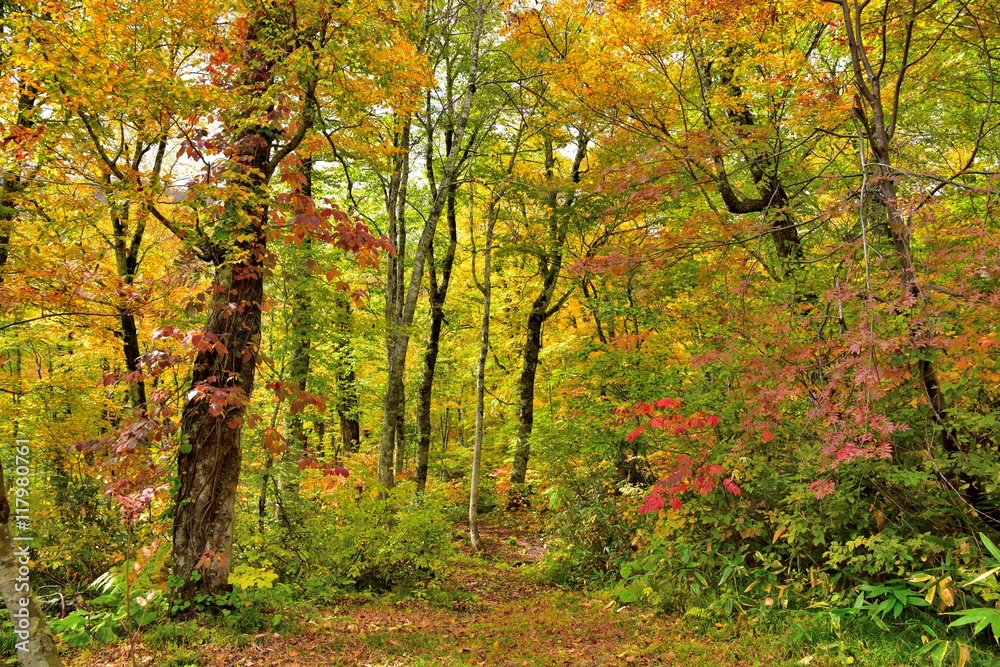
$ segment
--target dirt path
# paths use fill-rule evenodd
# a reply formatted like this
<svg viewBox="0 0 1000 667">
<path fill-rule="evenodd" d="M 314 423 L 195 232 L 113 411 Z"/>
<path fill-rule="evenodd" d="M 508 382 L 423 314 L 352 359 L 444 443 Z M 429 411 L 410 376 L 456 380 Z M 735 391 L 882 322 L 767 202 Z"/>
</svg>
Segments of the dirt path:
<svg viewBox="0 0 1000 667">
<path fill-rule="evenodd" d="M 291 667 L 338 666 L 415 667 L 428 666 L 469 667 L 481 665 L 538 667 L 560 665 L 592 666 L 621 665 L 734 666 L 781 663 L 774 655 L 764 655 L 765 661 L 745 662 L 731 641 L 713 642 L 696 638 L 683 630 L 682 624 L 620 607 L 615 603 L 533 582 L 524 568 L 542 557 L 545 546 L 537 536 L 520 534 L 493 526 L 484 526 L 482 533 L 490 558 L 475 558 L 466 551 L 457 556 L 445 579 L 428 592 L 427 599 L 349 601 L 300 620 L 298 633 L 292 636 L 267 633 L 241 637 L 238 646 L 218 641 L 154 650 L 140 645 L 136 652 L 136 664 L 160 667 Z M 74 667 L 125 667 L 132 664 L 124 647 L 116 646 L 76 658 Z"/>
</svg>

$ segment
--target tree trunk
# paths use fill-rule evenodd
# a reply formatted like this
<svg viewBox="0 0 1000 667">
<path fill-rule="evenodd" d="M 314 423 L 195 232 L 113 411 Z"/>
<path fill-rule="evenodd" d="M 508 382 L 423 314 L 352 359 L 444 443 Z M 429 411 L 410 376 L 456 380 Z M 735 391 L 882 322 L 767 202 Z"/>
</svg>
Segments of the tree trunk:
<svg viewBox="0 0 1000 667">
<path fill-rule="evenodd" d="M 558 193 L 552 184 L 555 164 L 552 138 L 546 134 L 545 140 L 545 161 L 546 179 L 550 184 L 549 200 L 550 214 L 548 247 L 540 259 L 541 272 L 543 281 L 542 289 L 534 301 L 528 319 L 522 369 L 519 381 L 518 432 L 510 478 L 511 484 L 524 484 L 530 453 L 530 437 L 533 429 L 535 381 L 542 339 L 543 323 L 563 305 L 564 298 L 552 305 L 554 294 L 560 275 L 566 236 L 564 229 L 560 223 Z M 588 139 L 582 131 L 578 134 L 576 155 L 571 169 L 571 179 L 574 184 L 579 183 L 582 163 L 586 155 Z M 563 207 L 572 207 L 574 198 L 570 195 Z"/>
<path fill-rule="evenodd" d="M 353 453 L 359 451 L 360 441 L 360 427 L 357 417 L 358 402 L 355 371 L 351 368 L 342 375 L 338 375 L 338 384 L 340 391 L 338 398 L 337 408 L 341 438 L 345 451 Z"/>
<path fill-rule="evenodd" d="M 306 289 L 308 280 L 307 263 L 311 258 L 312 240 L 306 237 L 300 247 L 292 251 L 296 254 L 290 265 L 292 275 L 287 278 L 291 283 L 291 348 L 288 368 L 290 383 L 300 392 L 306 391 L 310 372 L 313 329 L 312 303 Z M 288 446 L 282 456 L 283 464 L 284 488 L 291 498 L 298 496 L 299 480 L 298 461 L 308 455 L 308 438 L 305 431 L 303 416 L 301 410 L 288 417 Z M 305 178 L 301 191 L 304 196 L 312 198 L 312 159 L 304 159 L 302 165 L 302 173 Z"/>
<path fill-rule="evenodd" d="M 398 400 L 396 404 L 397 413 L 395 422 L 394 449 L 394 475 L 397 476 L 401 475 L 405 467 L 406 441 L 404 429 L 405 425 L 405 411 L 406 399 L 404 379 L 402 373 L 398 378 L 398 385 L 397 390 Z M 403 363 L 405 372 L 405 356 Z"/>
<path fill-rule="evenodd" d="M 484 275 L 481 289 L 483 296 L 483 305 L 479 356 L 477 364 L 475 435 L 471 476 L 469 508 L 469 525 L 471 546 L 474 552 L 480 552 L 483 547 L 478 528 L 478 508 L 481 459 L 484 436 L 485 398 L 485 369 L 489 348 L 489 336 L 491 297 L 491 263 L 493 239 L 499 201 L 495 198 L 491 201 L 496 203 L 489 212 L 484 251 Z"/>
<path fill-rule="evenodd" d="M 127 291 L 133 286 L 139 267 L 139 257 L 145 231 L 146 211 L 141 209 L 129 236 L 129 227 L 131 208 L 130 203 L 125 203 L 120 209 L 111 211 L 111 219 L 113 232 L 112 243 L 116 261 L 117 272 Z M 139 342 L 138 329 L 134 314 L 126 300 L 118 307 L 122 338 L 122 350 L 127 372 L 141 372 L 140 360 L 141 352 Z M 143 410 L 146 402 L 146 389 L 144 380 L 140 377 L 130 382 L 128 386 L 130 401 L 133 409 Z M 151 177 L 154 184 L 158 182 L 166 148 L 166 140 L 160 140 L 157 145 Z M 137 143 L 132 160 L 131 167 L 133 171 L 137 170 L 144 153 L 143 144 Z M 107 177 L 107 183 L 112 182 L 110 173 Z"/>
<path fill-rule="evenodd" d="M 231 211 L 232 218 L 239 218 L 233 237 L 240 239 L 217 266 L 213 282 L 211 308 L 192 372 L 191 390 L 183 411 L 181 425 L 182 440 L 178 460 L 179 485 L 174 511 L 173 572 L 183 580 L 175 593 L 179 602 L 192 604 L 197 593 L 218 594 L 227 592 L 231 565 L 235 503 L 241 463 L 241 431 L 253 389 L 261 332 L 268 207 L 259 201 L 267 176 L 272 136 L 258 127 L 245 132 L 235 143 L 233 168 L 245 176 L 251 192 L 250 201 Z"/>
<path fill-rule="evenodd" d="M 313 121 L 315 81 L 306 85 L 296 134 L 276 147 L 274 143 L 283 133 L 279 127 L 257 125 L 249 120 L 262 117 L 260 105 L 273 83 L 273 45 L 264 44 L 269 24 L 289 17 L 262 9 L 255 11 L 244 24 L 246 32 L 239 41 L 241 67 L 237 75 L 246 108 L 235 112 L 224 177 L 227 183 L 240 186 L 242 193 L 228 202 L 216 225 L 225 225 L 231 242 L 221 245 L 208 241 L 201 251 L 215 263 L 210 311 L 193 365 L 191 388 L 182 414 L 180 451 L 178 457 L 178 490 L 174 510 L 172 574 L 178 580 L 174 594 L 178 609 L 190 614 L 196 594 L 218 595 L 229 591 L 228 577 L 232 563 L 234 512 L 241 462 L 241 432 L 253 390 L 261 333 L 268 219 L 267 184 L 283 158 L 299 147 Z"/>
<path fill-rule="evenodd" d="M 20 173 L 4 174 L 0 182 L 0 283 L 3 279 L 3 272 L 9 256 L 10 239 L 17 213 L 18 197 L 24 187 Z M 29 130 L 35 126 L 29 115 L 35 105 L 35 97 L 30 88 L 22 84 L 18 96 L 18 111 L 16 127 L 22 130 Z"/>
<path fill-rule="evenodd" d="M 182 418 L 182 444 L 178 459 L 179 488 L 175 508 L 173 554 L 174 572 L 185 579 L 177 593 L 183 602 L 192 602 L 196 593 L 219 594 L 227 591 L 232 552 L 235 501 L 241 462 L 241 442 L 242 424 L 253 388 L 261 328 L 261 307 L 263 295 L 263 272 L 262 257 L 264 238 L 262 233 L 256 237 L 260 247 L 232 265 L 224 264 L 217 268 L 214 284 L 215 295 L 205 332 L 224 346 L 221 353 L 217 345 L 198 352 L 194 365 L 191 397 L 186 403 Z"/>
<path fill-rule="evenodd" d="M 433 386 L 441 336 L 444 320 L 444 306 L 449 287 L 457 246 L 457 220 L 455 194 L 455 186 L 448 191 L 446 217 L 448 222 L 449 240 L 445 256 L 442 262 L 442 279 L 438 285 L 432 252 L 429 265 L 430 281 L 429 299 L 430 305 L 431 324 L 424 356 L 421 382 L 418 392 L 417 415 L 418 439 L 416 456 L 415 477 L 418 497 L 425 492 L 428 470 L 430 445 L 432 432 L 431 417 Z M 447 130 L 445 137 L 446 154 L 451 152 L 453 141 L 453 131 Z"/>
<path fill-rule="evenodd" d="M 524 484 L 530 453 L 530 437 L 533 429 L 535 381 L 541 345 L 541 339 L 545 310 L 551 297 L 543 291 L 536 300 L 528 319 L 522 369 L 519 379 L 518 430 L 510 481 L 515 484 Z"/>
<path fill-rule="evenodd" d="M 28 542 L 15 542 L 10 525 L 10 505 L 8 500 L 2 465 L 0 465 L 0 553 L 0 592 L 14 624 L 16 656 L 24 667 L 60 667 L 62 663 L 52 634 L 30 587 L 28 564 L 30 558 Z"/>
<path fill-rule="evenodd" d="M 418 391 L 417 420 L 418 434 L 415 471 L 416 491 L 419 496 L 425 492 L 429 465 L 429 453 L 432 430 L 431 425 L 431 415 L 433 384 L 443 318 L 443 309 L 432 305 L 431 316 L 431 326 L 425 351 L 421 381 Z"/>
<path fill-rule="evenodd" d="M 333 346 L 337 393 L 336 408 L 338 419 L 340 436 L 345 453 L 359 452 L 360 440 L 360 427 L 358 419 L 358 394 L 351 337 L 352 333 L 352 315 L 350 299 L 346 293 L 337 293 L 334 303 L 335 332 Z"/>
<path fill-rule="evenodd" d="M 406 239 L 405 210 L 409 179 L 411 118 L 407 115 L 403 120 L 403 125 L 397 147 L 400 152 L 395 158 L 395 168 L 390 181 L 386 206 L 389 219 L 388 232 L 395 249 L 387 263 L 386 298 L 386 319 L 387 337 L 386 344 L 388 380 L 384 409 L 383 431 L 378 464 L 380 482 L 385 489 L 394 487 L 395 477 L 401 470 L 401 441 L 404 392 L 403 385 L 405 368 L 406 350 L 402 350 L 402 362 L 397 359 L 396 348 L 400 338 L 403 323 Z"/>
<path fill-rule="evenodd" d="M 721 153 L 714 156 L 713 160 L 715 168 L 714 178 L 717 189 L 727 209 L 733 214 L 742 215 L 763 212 L 770 226 L 770 234 L 786 275 L 792 272 L 794 262 L 803 259 L 803 252 L 796 222 L 789 205 L 789 199 L 778 175 L 781 154 L 780 150 L 760 151 L 744 148 L 743 153 L 757 190 L 758 198 L 746 197 L 737 192 L 731 184 L 725 164 L 725 158 Z M 720 68 L 717 78 L 719 83 L 734 100 L 740 100 L 744 93 L 733 81 L 733 72 L 729 64 Z M 745 128 L 755 132 L 758 125 L 748 104 L 738 111 L 727 110 L 726 114 Z M 711 99 L 716 93 L 712 88 L 714 62 L 709 61 L 700 67 L 703 99 Z M 703 123 L 710 131 L 716 127 L 708 106 L 701 109 Z M 725 55 L 730 58 L 733 54 L 731 48 Z"/>
</svg>

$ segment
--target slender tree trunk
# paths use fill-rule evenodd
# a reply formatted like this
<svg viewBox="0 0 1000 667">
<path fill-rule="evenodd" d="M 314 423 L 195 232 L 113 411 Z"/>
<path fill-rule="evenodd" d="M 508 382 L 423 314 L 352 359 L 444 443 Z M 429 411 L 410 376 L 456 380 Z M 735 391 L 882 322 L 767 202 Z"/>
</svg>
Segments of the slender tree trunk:
<svg viewBox="0 0 1000 667">
<path fill-rule="evenodd" d="M 455 194 L 455 186 L 448 191 L 446 216 L 448 224 L 449 240 L 445 256 L 442 262 L 442 279 L 438 285 L 432 254 L 429 262 L 430 282 L 430 306 L 431 324 L 424 356 L 422 377 L 418 393 L 417 415 L 418 437 L 416 457 L 415 477 L 418 495 L 424 494 L 426 486 L 432 430 L 431 425 L 431 416 L 433 385 L 444 319 L 444 306 L 449 287 L 457 246 L 457 220 Z M 453 131 L 447 130 L 445 137 L 446 153 L 450 153 L 453 142 Z"/>
<path fill-rule="evenodd" d="M 536 300 L 528 319 L 526 339 L 523 354 L 522 370 L 519 379 L 518 430 L 510 481 L 515 484 L 524 484 L 530 453 L 530 438 L 533 428 L 535 383 L 541 345 L 542 328 L 545 318 L 545 311 L 552 296 L 550 294 L 547 299 L 544 291 Z"/>
<path fill-rule="evenodd" d="M 403 321 L 406 242 L 405 206 L 407 197 L 410 159 L 410 135 L 412 119 L 407 115 L 403 120 L 403 125 L 397 147 L 400 152 L 395 158 L 395 168 L 390 182 L 387 201 L 387 210 L 389 217 L 389 236 L 394 245 L 395 251 L 387 263 L 386 300 L 386 316 L 387 338 L 386 343 L 388 380 L 384 409 L 383 435 L 379 453 L 379 478 L 385 489 L 392 488 L 395 478 L 401 471 L 401 444 L 404 392 L 404 381 L 406 350 L 402 350 L 402 362 L 397 359 L 396 349 L 401 337 L 400 327 L 404 325 Z"/>
<path fill-rule="evenodd" d="M 308 280 L 307 263 L 311 255 L 312 241 L 307 237 L 298 249 L 293 250 L 296 254 L 290 265 L 291 275 L 286 278 L 290 283 L 291 301 L 291 348 L 288 369 L 290 382 L 298 391 L 306 392 L 310 372 L 313 329 L 313 314 L 311 301 L 306 289 Z M 300 477 L 297 462 L 308 454 L 308 438 L 306 434 L 302 412 L 298 411 L 288 417 L 288 446 L 282 457 L 284 465 L 282 472 L 285 483 L 283 488 L 291 498 L 297 497 Z M 302 165 L 302 173 L 305 178 L 302 188 L 302 195 L 312 198 L 312 159 L 305 159 Z"/>
<path fill-rule="evenodd" d="M 137 222 L 130 245 L 126 244 L 127 226 L 130 206 L 124 205 L 121 211 L 112 213 L 113 241 L 118 275 L 122 280 L 126 290 L 133 285 L 138 265 L 138 252 L 144 232 L 144 226 L 141 221 Z M 118 307 L 122 339 L 122 349 L 126 368 L 128 372 L 140 371 L 139 360 L 141 353 L 138 337 L 138 329 L 133 312 L 125 304 Z M 133 408 L 140 408 L 146 404 L 146 393 L 144 381 L 140 379 L 129 383 L 128 387 L 130 402 Z"/>
<path fill-rule="evenodd" d="M 493 239 L 496 217 L 495 211 L 490 211 L 484 250 L 484 276 L 482 285 L 483 303 L 480 346 L 477 368 L 475 436 L 471 476 L 469 510 L 469 525 L 471 546 L 474 552 L 482 551 L 483 545 L 479 534 L 478 521 L 479 486 L 481 461 L 484 433 L 485 403 L 485 369 L 489 348 L 489 334 L 491 299 L 491 262 Z"/>
<path fill-rule="evenodd" d="M 431 316 L 431 325 L 424 357 L 423 371 L 418 392 L 417 419 L 418 433 L 415 474 L 417 495 L 421 495 L 425 492 L 428 472 L 430 444 L 432 431 L 431 424 L 431 415 L 433 384 L 443 318 L 443 310 L 432 305 Z"/>
<path fill-rule="evenodd" d="M 397 393 L 398 399 L 396 405 L 397 414 L 395 423 L 394 470 L 394 475 L 397 476 L 401 475 L 405 467 L 406 445 L 405 430 L 405 414 L 406 396 L 404 379 L 401 374 L 398 379 L 399 385 L 397 388 Z"/>
<path fill-rule="evenodd" d="M 139 257 L 145 232 L 145 219 L 147 212 L 141 209 L 129 235 L 130 214 L 132 208 L 127 202 L 120 209 L 112 211 L 111 218 L 113 232 L 112 241 L 118 275 L 122 280 L 126 290 L 130 290 L 133 285 L 139 269 Z M 122 349 L 127 372 L 141 372 L 139 335 L 134 313 L 126 300 L 118 309 L 122 335 Z M 128 388 L 132 409 L 144 409 L 146 401 L 146 389 L 144 380 L 140 377 L 130 382 Z M 166 140 L 159 140 L 157 145 L 151 177 L 154 186 L 159 180 L 166 149 Z M 133 154 L 131 167 L 133 171 L 138 169 L 145 151 L 142 143 L 137 143 Z M 107 176 L 107 183 L 111 183 L 111 175 Z"/>
<path fill-rule="evenodd" d="M 360 426 L 357 418 L 358 402 L 355 371 L 351 368 L 343 374 L 338 376 L 338 385 L 340 389 L 338 396 L 337 408 L 341 438 L 345 451 L 353 453 L 359 451 L 360 443 Z"/>
<path fill-rule="evenodd" d="M 360 425 L 358 419 L 358 393 L 353 351 L 351 346 L 352 316 L 350 302 L 345 294 L 337 302 L 337 341 L 335 346 L 337 393 L 336 407 L 341 439 L 345 452 L 351 453 L 359 451 L 360 443 Z"/>
</svg>

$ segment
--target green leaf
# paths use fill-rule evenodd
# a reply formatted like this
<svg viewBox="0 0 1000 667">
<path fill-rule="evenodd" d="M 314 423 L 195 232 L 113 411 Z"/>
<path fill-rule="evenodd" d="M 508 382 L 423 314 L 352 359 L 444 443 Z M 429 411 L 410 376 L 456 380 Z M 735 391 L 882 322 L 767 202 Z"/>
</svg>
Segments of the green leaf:
<svg viewBox="0 0 1000 667">
<path fill-rule="evenodd" d="M 980 538 L 982 542 L 997 561 L 1000 562 L 1000 549 L 984 534 L 980 533 Z"/>
</svg>

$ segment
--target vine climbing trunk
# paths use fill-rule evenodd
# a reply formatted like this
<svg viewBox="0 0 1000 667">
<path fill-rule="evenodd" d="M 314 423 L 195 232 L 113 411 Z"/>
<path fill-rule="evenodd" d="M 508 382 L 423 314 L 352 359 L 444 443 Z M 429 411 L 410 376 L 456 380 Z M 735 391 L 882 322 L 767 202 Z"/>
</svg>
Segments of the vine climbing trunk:
<svg viewBox="0 0 1000 667">
<path fill-rule="evenodd" d="M 267 209 L 259 209 L 251 215 L 252 227 L 243 231 L 254 240 L 241 250 L 241 258 L 217 266 L 213 286 L 214 296 L 204 334 L 206 345 L 196 356 L 188 400 L 184 408 L 181 425 L 183 440 L 178 459 L 179 485 L 174 513 L 173 569 L 184 578 L 177 594 L 184 603 L 191 603 L 197 593 L 218 594 L 227 591 L 232 551 L 235 502 L 241 463 L 240 439 L 243 422 L 252 392 L 261 330 L 261 306 L 263 298 L 263 259 L 265 238 L 262 227 Z"/>
<path fill-rule="evenodd" d="M 257 31 L 283 17 L 259 11 L 246 22 L 240 45 L 241 63 L 237 78 L 247 109 L 237 109 L 229 123 L 233 136 L 228 153 L 227 181 L 238 186 L 217 224 L 225 225 L 233 242 L 224 246 L 214 243 L 203 250 L 215 263 L 209 315 L 198 344 L 192 372 L 191 386 L 181 419 L 181 447 L 178 457 L 178 488 L 174 510 L 172 566 L 175 578 L 175 609 L 190 613 L 197 594 L 217 595 L 229 591 L 228 576 L 231 569 L 235 503 L 241 464 L 241 432 L 253 390 L 261 333 L 268 213 L 266 186 L 282 157 L 294 150 L 301 141 L 308 123 L 311 91 L 307 91 L 299 132 L 273 153 L 276 129 L 256 124 L 258 103 L 272 84 L 274 63 Z"/>
</svg>

